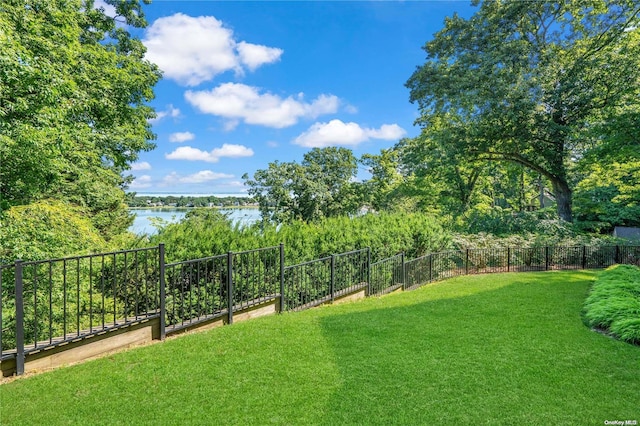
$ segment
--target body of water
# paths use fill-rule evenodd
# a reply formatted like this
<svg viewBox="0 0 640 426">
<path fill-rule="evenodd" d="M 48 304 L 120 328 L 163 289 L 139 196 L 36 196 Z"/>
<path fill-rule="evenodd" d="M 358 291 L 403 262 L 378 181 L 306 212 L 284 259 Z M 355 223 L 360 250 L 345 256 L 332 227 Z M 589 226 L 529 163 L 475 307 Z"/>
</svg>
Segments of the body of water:
<svg viewBox="0 0 640 426">
<path fill-rule="evenodd" d="M 158 218 L 171 223 L 174 223 L 182 220 L 190 209 L 188 208 L 155 208 L 151 209 L 139 208 L 133 208 L 129 210 L 136 215 L 133 223 L 129 230 L 134 233 L 140 235 L 146 234 L 149 235 L 155 234 L 157 230 L 152 224 L 152 218 Z M 260 220 L 260 211 L 256 208 L 231 208 L 229 209 L 219 209 L 220 212 L 225 214 L 235 223 L 250 224 Z"/>
</svg>

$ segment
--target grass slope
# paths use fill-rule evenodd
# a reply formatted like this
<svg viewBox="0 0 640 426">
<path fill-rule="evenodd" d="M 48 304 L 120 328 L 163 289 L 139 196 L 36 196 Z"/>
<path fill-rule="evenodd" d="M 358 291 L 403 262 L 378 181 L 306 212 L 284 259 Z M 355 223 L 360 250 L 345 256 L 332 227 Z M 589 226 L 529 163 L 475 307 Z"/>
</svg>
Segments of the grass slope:
<svg viewBox="0 0 640 426">
<path fill-rule="evenodd" d="M 580 312 L 594 273 L 574 271 L 461 277 L 408 292 L 353 303 L 270 317 L 191 335 L 79 365 L 0 385 L 0 424 L 137 424 L 433 424 L 452 423 L 475 424 L 603 424 L 604 420 L 640 419 L 640 349 L 590 331 L 581 321 Z"/>
</svg>

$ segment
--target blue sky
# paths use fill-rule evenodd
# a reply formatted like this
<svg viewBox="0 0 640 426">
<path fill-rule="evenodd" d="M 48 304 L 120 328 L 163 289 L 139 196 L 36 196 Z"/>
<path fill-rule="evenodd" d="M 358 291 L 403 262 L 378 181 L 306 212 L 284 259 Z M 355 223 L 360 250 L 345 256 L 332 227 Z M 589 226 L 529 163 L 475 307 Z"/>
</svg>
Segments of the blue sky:
<svg viewBox="0 0 640 426">
<path fill-rule="evenodd" d="M 422 1 L 331 2 L 317 1 L 276 2 L 216 1 L 155 1 L 144 9 L 150 26 L 136 34 L 148 49 L 147 58 L 160 66 L 165 74 L 155 89 L 156 99 L 151 103 L 159 115 L 152 124 L 157 137 L 155 150 L 143 153 L 130 172 L 136 177 L 129 190 L 139 193 L 232 194 L 244 192 L 241 175 L 265 168 L 273 161 L 300 161 L 305 153 L 314 147 L 340 146 L 352 149 L 357 157 L 393 146 L 400 138 L 416 136 L 420 130 L 412 124 L 417 116 L 417 107 L 409 102 L 409 92 L 404 84 L 418 65 L 424 63 L 425 53 L 421 48 L 454 12 L 468 18 L 475 10 L 468 2 Z M 358 177 L 367 178 L 366 170 L 362 168 Z"/>
</svg>

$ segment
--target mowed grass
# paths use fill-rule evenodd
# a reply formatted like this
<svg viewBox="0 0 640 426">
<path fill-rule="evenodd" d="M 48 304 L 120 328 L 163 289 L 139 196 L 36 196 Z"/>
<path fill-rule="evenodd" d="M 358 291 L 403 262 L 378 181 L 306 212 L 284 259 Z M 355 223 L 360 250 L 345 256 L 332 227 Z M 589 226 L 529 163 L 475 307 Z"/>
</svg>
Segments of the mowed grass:
<svg viewBox="0 0 640 426">
<path fill-rule="evenodd" d="M 528 424 L 604 424 L 604 420 L 640 419 L 640 348 L 589 330 L 581 320 L 580 312 L 595 273 L 569 271 L 460 277 L 407 292 L 352 303 L 269 317 L 182 337 L 82 364 L 14 381 L 0 386 L 0 424 L 84 425 L 271 424 Z"/>
</svg>

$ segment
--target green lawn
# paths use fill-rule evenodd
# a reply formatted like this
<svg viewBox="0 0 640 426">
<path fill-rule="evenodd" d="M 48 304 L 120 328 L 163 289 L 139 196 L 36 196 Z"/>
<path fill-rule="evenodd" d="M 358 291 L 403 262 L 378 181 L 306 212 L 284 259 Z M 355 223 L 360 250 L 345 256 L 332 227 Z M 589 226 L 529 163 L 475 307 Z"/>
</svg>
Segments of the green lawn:
<svg viewBox="0 0 640 426">
<path fill-rule="evenodd" d="M 602 425 L 605 420 L 640 420 L 640 348 L 591 331 L 581 323 L 580 311 L 595 273 L 570 271 L 460 277 L 408 292 L 352 303 L 269 317 L 182 337 L 80 365 L 26 378 L 0 386 L 0 424 L 78 424 L 82 425 L 201 424 L 466 424 L 549 425 L 553 424 Z"/>
</svg>

